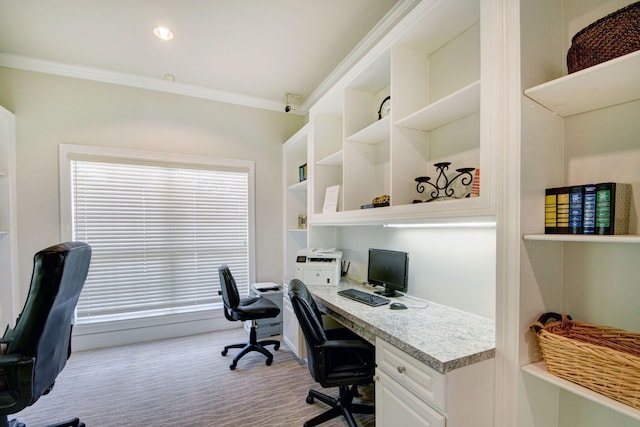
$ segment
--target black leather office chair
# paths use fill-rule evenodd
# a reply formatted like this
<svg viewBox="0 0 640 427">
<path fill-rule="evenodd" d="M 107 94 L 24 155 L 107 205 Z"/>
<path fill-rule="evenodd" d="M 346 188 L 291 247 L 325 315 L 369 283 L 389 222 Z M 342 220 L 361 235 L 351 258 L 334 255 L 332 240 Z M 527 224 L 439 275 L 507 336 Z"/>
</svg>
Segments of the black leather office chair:
<svg viewBox="0 0 640 427">
<path fill-rule="evenodd" d="M 305 337 L 309 370 L 314 380 L 324 387 L 339 387 L 339 397 L 334 398 L 312 389 L 308 393 L 306 400 L 309 405 L 317 399 L 331 406 L 331 409 L 306 422 L 305 427 L 315 426 L 338 416 L 343 415 L 349 426 L 356 427 L 356 422 L 352 413 L 373 414 L 375 406 L 353 403 L 353 399 L 358 395 L 357 386 L 372 383 L 375 369 L 375 351 L 374 347 L 350 331 L 344 328 L 324 330 L 321 313 L 305 285 L 299 279 L 293 279 L 289 284 L 289 294 L 295 314 Z"/>
<path fill-rule="evenodd" d="M 29 292 L 22 312 L 18 318 L 13 329 L 7 327 L 4 335 L 0 341 L 6 348 L 0 358 L 0 427 L 25 426 L 15 419 L 8 421 L 8 415 L 14 414 L 35 403 L 43 394 L 47 394 L 53 387 L 56 377 L 63 369 L 71 353 L 71 334 L 74 311 L 88 272 L 92 250 L 88 244 L 77 242 L 61 244 L 44 249 L 35 254 L 33 271 Z M 85 426 L 76 417 L 75 419 L 54 426 Z"/>
<path fill-rule="evenodd" d="M 235 357 L 230 367 L 231 371 L 235 369 L 239 360 L 248 353 L 252 351 L 258 351 L 267 357 L 266 364 L 268 366 L 272 364 L 274 355 L 265 348 L 266 345 L 274 345 L 274 350 L 278 350 L 280 346 L 280 342 L 276 340 L 257 340 L 257 330 L 256 319 L 274 318 L 278 316 L 280 312 L 280 308 L 273 302 L 268 299 L 259 297 L 252 297 L 240 298 L 235 281 L 227 265 L 223 265 L 218 268 L 219 273 L 221 289 L 220 293 L 223 297 L 225 317 L 231 321 L 251 321 L 250 335 L 250 339 L 248 343 L 241 343 L 225 346 L 222 355 L 225 356 L 230 348 L 243 348 Z"/>
</svg>

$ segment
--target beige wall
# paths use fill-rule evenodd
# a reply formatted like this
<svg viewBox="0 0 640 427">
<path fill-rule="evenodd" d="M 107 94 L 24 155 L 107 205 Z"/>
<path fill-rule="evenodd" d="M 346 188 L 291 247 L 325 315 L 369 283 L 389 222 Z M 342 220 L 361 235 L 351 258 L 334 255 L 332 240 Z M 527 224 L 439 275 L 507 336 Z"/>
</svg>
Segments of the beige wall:
<svg viewBox="0 0 640 427">
<path fill-rule="evenodd" d="M 349 273 L 361 280 L 366 280 L 367 270 L 368 248 L 383 248 L 409 252 L 408 294 L 494 320 L 496 316 L 496 234 L 494 228 L 460 229 L 428 229 L 414 228 L 398 229 L 375 226 L 339 227 L 337 245 L 343 252 L 343 258 L 351 261 Z"/>
<path fill-rule="evenodd" d="M 135 88 L 22 71 L 0 67 L 0 104 L 16 114 L 17 154 L 17 194 L 19 270 L 21 301 L 26 295 L 32 267 L 32 257 L 35 251 L 60 241 L 58 167 L 58 145 L 62 143 L 118 147 L 172 153 L 194 154 L 256 161 L 256 280 L 261 281 L 281 280 L 282 239 L 281 144 L 304 123 L 301 117 Z"/>
</svg>

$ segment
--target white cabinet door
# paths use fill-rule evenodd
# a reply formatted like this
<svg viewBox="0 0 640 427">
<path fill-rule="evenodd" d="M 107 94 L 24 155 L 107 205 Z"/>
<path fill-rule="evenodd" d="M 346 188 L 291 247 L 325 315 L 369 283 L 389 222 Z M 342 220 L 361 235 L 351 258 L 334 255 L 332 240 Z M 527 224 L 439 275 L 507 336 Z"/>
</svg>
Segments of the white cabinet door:
<svg viewBox="0 0 640 427">
<path fill-rule="evenodd" d="M 282 312 L 283 322 L 283 340 L 290 349 L 297 357 L 302 359 L 306 358 L 306 349 L 303 336 L 301 331 L 291 303 L 287 295 L 283 297 L 283 308 Z"/>
</svg>

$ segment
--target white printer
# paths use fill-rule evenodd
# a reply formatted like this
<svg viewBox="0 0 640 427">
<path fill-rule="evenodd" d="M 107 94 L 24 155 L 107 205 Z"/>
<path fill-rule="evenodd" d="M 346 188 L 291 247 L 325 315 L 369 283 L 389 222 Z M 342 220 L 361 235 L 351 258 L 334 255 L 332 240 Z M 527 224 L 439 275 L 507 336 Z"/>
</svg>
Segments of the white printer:
<svg viewBox="0 0 640 427">
<path fill-rule="evenodd" d="M 342 252 L 334 249 L 303 249 L 298 251 L 296 262 L 296 277 L 304 283 L 308 285 L 330 285 L 334 286 L 338 285 L 341 277 L 342 259 Z"/>
</svg>

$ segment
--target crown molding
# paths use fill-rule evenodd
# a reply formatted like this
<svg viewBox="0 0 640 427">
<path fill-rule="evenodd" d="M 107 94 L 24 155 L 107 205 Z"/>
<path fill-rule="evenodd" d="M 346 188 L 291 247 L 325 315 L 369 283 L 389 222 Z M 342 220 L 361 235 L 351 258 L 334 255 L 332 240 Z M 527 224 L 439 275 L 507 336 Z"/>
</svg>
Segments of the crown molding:
<svg viewBox="0 0 640 427">
<path fill-rule="evenodd" d="M 211 89 L 199 86 L 191 85 L 107 70 L 48 61 L 30 57 L 4 53 L 0 53 L 0 66 L 61 76 L 146 89 L 238 105 L 280 112 L 284 111 L 284 102 L 280 102 L 228 92 Z"/>
<path fill-rule="evenodd" d="M 139 88 L 232 104 L 280 112 L 284 112 L 285 103 L 262 98 L 254 97 L 192 85 L 108 70 L 44 60 L 30 57 L 0 52 L 0 66 L 28 71 L 30 71 Z M 311 107 L 327 92 L 404 17 L 422 0 L 400 0 L 368 34 L 358 44 L 304 101 L 300 106 L 289 114 L 306 115 Z"/>
</svg>

